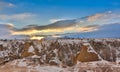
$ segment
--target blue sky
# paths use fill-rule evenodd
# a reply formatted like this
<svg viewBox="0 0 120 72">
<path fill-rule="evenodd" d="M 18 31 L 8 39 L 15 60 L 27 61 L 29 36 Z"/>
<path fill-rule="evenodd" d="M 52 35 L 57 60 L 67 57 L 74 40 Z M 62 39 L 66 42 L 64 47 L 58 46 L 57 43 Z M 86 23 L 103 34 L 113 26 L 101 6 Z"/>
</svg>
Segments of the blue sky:
<svg viewBox="0 0 120 72">
<path fill-rule="evenodd" d="M 97 30 L 98 29 L 98 25 L 116 23 L 120 23 L 120 0 L 0 0 L 0 27 L 3 27 L 5 25 L 4 27 L 8 28 L 10 28 L 3 34 L 7 36 L 10 36 L 5 33 L 9 33 L 11 35 L 26 35 L 26 31 L 27 33 L 27 35 L 44 35 L 55 34 L 68 33 L 82 31 L 84 32 L 85 31 Z M 61 20 L 72 20 L 73 21 L 63 21 Z M 54 23 L 58 21 L 61 21 L 63 22 Z M 74 23 L 69 25 L 70 22 L 72 23 Z M 1 31 L 3 30 L 4 32 L 4 29 L 1 29 Z M 63 30 L 64 32 L 60 31 Z M 1 34 L 0 35 L 2 35 L 3 31 Z M 80 19 L 84 18 L 83 19 L 83 20 Z M 44 26 L 44 27 L 41 26 L 45 25 Z M 75 18 L 75 22 L 74 20 Z M 76 22 L 77 21 L 79 22 Z M 54 29 L 55 28 L 57 29 Z M 54 32 L 55 31 L 57 32 Z"/>
<path fill-rule="evenodd" d="M 31 18 L 27 20 L 22 22 L 20 21 L 15 21 L 14 19 L 14 21 L 7 19 L 9 20 L 5 20 L 2 22 L 9 22 L 15 24 L 15 26 L 23 27 L 20 25 L 25 25 L 34 24 L 43 25 L 48 24 L 50 23 L 50 19 L 71 19 L 78 18 L 91 15 L 97 13 L 108 11 L 110 10 L 111 11 L 118 11 L 120 7 L 120 0 L 1 0 L 0 2 L 2 3 L 6 3 L 6 5 L 10 3 L 11 4 L 14 6 L 8 7 L 5 6 L 1 9 L 0 14 L 9 15 L 25 14 L 29 14 L 33 16 L 30 16 Z"/>
</svg>

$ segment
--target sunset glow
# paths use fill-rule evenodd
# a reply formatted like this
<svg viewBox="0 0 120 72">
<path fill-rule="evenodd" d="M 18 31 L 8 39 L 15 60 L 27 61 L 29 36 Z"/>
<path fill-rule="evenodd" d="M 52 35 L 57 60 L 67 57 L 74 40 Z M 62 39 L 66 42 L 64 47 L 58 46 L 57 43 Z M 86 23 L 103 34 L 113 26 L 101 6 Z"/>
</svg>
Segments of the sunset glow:
<svg viewBox="0 0 120 72">
<path fill-rule="evenodd" d="M 45 37 L 38 37 L 34 36 L 29 39 L 34 40 L 40 40 L 44 38 Z"/>
</svg>

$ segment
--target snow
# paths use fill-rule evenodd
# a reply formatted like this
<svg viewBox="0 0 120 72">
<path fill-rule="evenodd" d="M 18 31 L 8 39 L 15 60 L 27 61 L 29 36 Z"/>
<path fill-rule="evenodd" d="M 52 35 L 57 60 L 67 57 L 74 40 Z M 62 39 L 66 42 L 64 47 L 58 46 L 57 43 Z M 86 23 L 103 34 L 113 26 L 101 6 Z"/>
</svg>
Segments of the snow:
<svg viewBox="0 0 120 72">
<path fill-rule="evenodd" d="M 22 61 L 18 62 L 17 66 L 22 67 L 23 67 L 27 66 L 26 62 Z"/>
<path fill-rule="evenodd" d="M 52 51 L 55 53 L 57 53 L 59 51 L 56 49 Z"/>
<path fill-rule="evenodd" d="M 7 47 L 8 43 L 7 45 L 7 42 L 0 41 L 0 45 L 3 45 L 3 47 Z"/>
<path fill-rule="evenodd" d="M 30 58 L 40 58 L 40 56 L 36 55 L 34 55 Z"/>
<path fill-rule="evenodd" d="M 116 62 L 118 65 L 120 62 L 120 58 L 117 57 Z"/>
<path fill-rule="evenodd" d="M 16 65 L 17 64 L 17 60 L 16 60 L 12 62 L 11 65 Z"/>
<path fill-rule="evenodd" d="M 54 57 L 53 60 L 49 60 L 52 61 L 53 61 L 58 64 L 60 64 L 60 60 L 56 57 Z"/>
<path fill-rule="evenodd" d="M 28 50 L 28 52 L 34 53 L 34 49 L 33 46 L 30 46 Z"/>
<path fill-rule="evenodd" d="M 91 52 L 97 54 L 99 58 L 99 59 L 103 60 L 100 55 L 96 52 L 89 42 L 87 40 L 83 40 L 83 45 L 88 46 L 87 49 L 88 47 L 87 52 Z M 98 41 L 99 41 L 99 40 L 98 39 Z"/>
<path fill-rule="evenodd" d="M 60 59 L 59 61 L 58 53 L 59 49 L 57 48 L 56 48 L 53 50 L 48 50 L 49 46 L 51 43 L 55 43 L 56 41 L 59 42 L 59 45 L 63 45 L 66 44 L 67 46 L 65 48 L 67 47 L 70 48 L 70 45 L 76 44 L 74 45 L 79 45 L 79 49 L 81 47 L 80 44 L 82 44 L 88 46 L 88 52 L 92 52 L 97 54 L 99 57 L 100 59 L 99 53 L 98 55 L 98 52 L 96 52 L 92 46 L 94 46 L 88 41 L 100 42 L 106 46 L 106 49 L 108 46 L 108 50 L 113 48 L 117 51 L 115 51 L 116 56 L 118 56 L 116 60 L 116 64 L 114 61 L 113 63 L 111 62 L 106 61 L 101 58 L 101 61 L 87 62 L 81 63 L 83 62 L 77 62 L 77 64 L 76 65 L 72 66 L 70 70 L 74 67 L 74 70 L 71 71 L 78 72 L 79 70 L 78 66 L 79 67 L 97 67 L 101 66 L 102 67 L 108 65 L 110 65 L 112 67 L 120 67 L 120 64 L 118 64 L 120 61 L 119 55 L 120 53 L 120 47 L 116 47 L 112 46 L 106 42 L 104 41 L 111 41 L 111 42 L 119 40 L 120 39 L 113 39 L 115 40 L 109 39 L 111 40 L 107 39 L 55 39 L 51 40 L 45 40 L 40 42 L 38 41 L 33 41 L 27 40 L 29 41 L 18 41 L 20 40 L 11 41 L 3 42 L 5 41 L 0 41 L 0 45 L 5 46 L 4 48 L 7 50 L 1 51 L 0 52 L 0 57 L 4 59 L 4 57 L 6 57 L 10 58 L 9 55 L 10 54 L 12 53 L 13 55 L 16 54 L 14 55 L 18 54 L 21 55 L 22 44 L 26 42 L 31 42 L 35 43 L 28 48 L 28 52 L 36 54 L 35 53 L 34 48 L 39 50 L 37 51 L 39 52 L 44 51 L 46 52 L 40 55 L 41 56 L 36 55 L 30 56 L 25 58 L 28 58 L 28 60 L 24 60 L 24 58 L 22 59 L 15 59 L 13 60 L 11 65 L 15 65 L 19 67 L 27 67 L 29 70 L 29 72 L 31 68 L 32 70 L 32 68 L 38 70 L 35 72 L 39 71 L 40 72 L 68 72 L 69 70 L 65 70 L 69 67 L 67 65 L 67 68 L 61 68 L 63 67 L 63 63 L 62 62 L 63 61 L 67 62 L 66 61 L 70 60 L 70 57 L 69 56 L 73 54 L 74 56 L 75 54 L 75 52 L 72 52 L 72 49 L 65 49 L 68 50 L 68 53 L 67 53 L 63 51 L 65 57 L 64 58 L 63 57 L 61 62 Z M 49 52 L 53 52 L 55 53 L 55 57 L 53 57 L 49 60 L 50 61 L 48 62 L 53 61 L 59 65 L 56 66 L 50 65 L 46 63 L 45 64 L 47 54 L 51 53 Z M 44 65 L 39 64 L 37 59 L 36 58 L 40 59 L 41 63 L 42 61 Z M 93 72 L 90 70 L 86 70 L 86 72 Z M 102 52 L 99 52 L 101 54 L 104 53 L 100 50 Z M 7 59 L 3 60 L 6 61 L 7 61 Z M 61 46 L 60 48 L 62 48 Z M 11 62 L 10 60 L 9 62 Z M 33 63 L 33 67 L 32 65 Z"/>
<path fill-rule="evenodd" d="M 0 51 L 0 57 L 4 57 L 8 56 L 8 55 L 7 51 Z"/>
<path fill-rule="evenodd" d="M 63 69 L 59 67 L 53 66 L 39 66 L 39 65 L 34 68 L 39 72 L 62 72 Z"/>
<path fill-rule="evenodd" d="M 26 70 L 25 72 L 33 72 L 31 71 L 38 72 L 83 72 L 82 69 L 86 72 L 95 72 L 94 70 L 97 68 L 102 72 L 102 68 L 104 67 L 107 68 L 105 67 L 113 69 L 114 68 L 115 68 L 119 69 L 120 65 L 117 65 L 114 63 L 103 60 L 99 61 L 87 62 L 79 62 L 75 65 L 71 67 L 63 68 L 59 66 L 44 65 L 38 65 L 40 64 L 34 65 L 30 65 L 28 61 L 26 61 L 28 60 L 24 58 L 24 59 L 15 60 L 6 64 L 5 66 L 0 66 L 0 69 L 2 69 L 6 68 L 7 65 L 7 69 L 14 70 L 11 72 L 14 72 L 18 70 L 18 68 L 17 70 L 18 66 L 20 71 L 18 72 L 22 72 L 23 69 L 27 69 Z M 95 71 L 97 72 L 99 72 L 99 71 Z M 117 72 L 119 71 L 114 71 Z"/>
<path fill-rule="evenodd" d="M 70 39 L 72 40 L 68 39 L 59 39 L 58 42 L 62 44 L 73 44 L 74 43 L 78 44 L 81 40 L 77 39 L 79 40 L 75 39 L 77 40 L 72 39 L 74 40 Z"/>
</svg>

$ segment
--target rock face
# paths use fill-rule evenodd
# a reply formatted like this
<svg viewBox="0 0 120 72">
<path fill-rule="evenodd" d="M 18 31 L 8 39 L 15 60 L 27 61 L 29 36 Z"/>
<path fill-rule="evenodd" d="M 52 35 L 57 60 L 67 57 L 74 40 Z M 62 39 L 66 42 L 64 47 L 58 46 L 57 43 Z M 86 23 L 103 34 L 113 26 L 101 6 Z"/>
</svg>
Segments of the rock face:
<svg viewBox="0 0 120 72">
<path fill-rule="evenodd" d="M 64 67 L 54 66 L 56 65 L 52 66 L 54 65 L 39 65 L 39 61 L 37 60 L 38 56 L 35 56 L 34 54 L 34 56 L 26 58 L 19 59 L 11 61 L 1 66 L 0 67 L 0 72 L 119 72 L 120 70 L 120 65 L 117 65 L 113 62 L 103 61 L 105 60 L 100 61 L 88 62 L 80 62 L 73 66 L 67 67 L 66 68 Z"/>
<path fill-rule="evenodd" d="M 97 61 L 102 60 L 106 60 L 112 62 L 117 62 L 119 65 L 120 57 L 120 39 L 51 39 L 47 40 L 13 40 L 0 40 L 0 64 L 4 64 L 10 61 L 17 60 L 15 59 L 29 58 L 29 60 L 31 60 L 35 63 L 42 65 L 46 64 L 51 65 L 59 66 L 60 65 L 64 67 L 68 66 L 72 66 L 76 64 L 78 62 L 76 61 L 84 62 Z M 35 56 L 37 57 L 34 57 Z"/>
<path fill-rule="evenodd" d="M 87 49 L 88 51 L 88 47 L 87 46 L 83 46 L 81 50 L 80 51 L 80 52 L 77 57 L 77 61 L 78 60 L 82 62 L 87 62 L 94 61 L 98 61 L 99 59 L 98 55 L 93 52 L 88 52 Z"/>
</svg>

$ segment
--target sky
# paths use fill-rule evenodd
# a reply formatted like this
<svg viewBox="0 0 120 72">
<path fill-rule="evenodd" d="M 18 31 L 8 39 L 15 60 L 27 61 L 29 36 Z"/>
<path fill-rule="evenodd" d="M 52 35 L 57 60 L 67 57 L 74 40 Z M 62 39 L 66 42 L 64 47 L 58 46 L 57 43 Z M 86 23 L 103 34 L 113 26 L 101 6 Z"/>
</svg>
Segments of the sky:
<svg viewBox="0 0 120 72">
<path fill-rule="evenodd" d="M 82 32 L 98 30 L 100 25 L 107 24 L 120 23 L 119 21 L 120 19 L 120 0 L 0 0 L 0 29 L 1 27 L 0 35 L 2 35 L 1 37 L 7 38 L 11 37 L 27 35 L 29 36 L 40 35 L 49 35 L 60 34 L 78 32 Z M 4 31 L 6 32 L 1 32 Z"/>
</svg>

